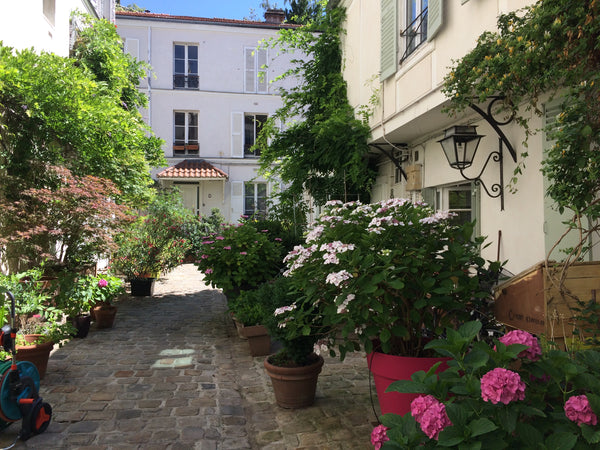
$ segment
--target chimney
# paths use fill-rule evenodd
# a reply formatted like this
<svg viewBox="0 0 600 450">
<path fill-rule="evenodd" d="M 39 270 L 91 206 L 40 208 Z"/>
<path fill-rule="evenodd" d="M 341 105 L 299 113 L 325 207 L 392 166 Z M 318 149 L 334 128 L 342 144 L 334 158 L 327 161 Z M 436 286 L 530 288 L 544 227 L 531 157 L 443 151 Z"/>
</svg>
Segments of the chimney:
<svg viewBox="0 0 600 450">
<path fill-rule="evenodd" d="M 264 15 L 266 24 L 267 23 L 277 24 L 281 24 L 284 22 L 285 18 L 285 11 L 281 9 L 267 9 Z"/>
</svg>

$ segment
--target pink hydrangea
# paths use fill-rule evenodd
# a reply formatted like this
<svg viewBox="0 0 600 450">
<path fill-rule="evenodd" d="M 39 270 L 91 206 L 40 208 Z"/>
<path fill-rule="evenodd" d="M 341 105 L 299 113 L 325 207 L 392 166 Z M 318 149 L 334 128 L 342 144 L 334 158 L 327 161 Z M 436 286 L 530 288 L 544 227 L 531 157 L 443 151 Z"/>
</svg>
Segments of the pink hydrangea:
<svg viewBox="0 0 600 450">
<path fill-rule="evenodd" d="M 567 418 L 581 426 L 583 424 L 593 426 L 597 425 L 597 417 L 592 410 L 586 395 L 571 396 L 566 402 L 564 408 Z"/>
<path fill-rule="evenodd" d="M 518 373 L 502 368 L 495 368 L 484 375 L 481 379 L 481 394 L 484 401 L 489 401 L 495 404 L 501 402 L 508 405 L 511 401 L 524 400 L 525 396 L 525 385 Z"/>
<path fill-rule="evenodd" d="M 431 439 L 437 440 L 440 432 L 448 426 L 453 425 L 447 415 L 444 404 L 440 402 L 434 397 L 430 395 L 418 397 L 411 402 L 411 414 L 419 424 L 423 432 Z"/>
<path fill-rule="evenodd" d="M 498 340 L 505 345 L 520 344 L 529 346 L 529 348 L 519 353 L 518 357 L 523 358 L 527 358 L 532 361 L 538 361 L 541 355 L 541 348 L 538 342 L 538 339 L 528 332 L 521 330 L 514 330 L 507 333 Z"/>
<path fill-rule="evenodd" d="M 208 269 L 205 270 L 205 274 L 208 274 L 206 275 L 213 273 L 213 269 L 208 268 Z"/>
<path fill-rule="evenodd" d="M 107 287 L 108 285 L 108 281 L 104 279 L 100 279 L 98 282 L 98 286 L 101 288 Z"/>
<path fill-rule="evenodd" d="M 374 428 L 371 434 L 371 444 L 374 446 L 375 450 L 379 450 L 385 441 L 389 441 L 389 438 L 385 432 L 389 429 L 383 425 L 379 425 Z"/>
</svg>

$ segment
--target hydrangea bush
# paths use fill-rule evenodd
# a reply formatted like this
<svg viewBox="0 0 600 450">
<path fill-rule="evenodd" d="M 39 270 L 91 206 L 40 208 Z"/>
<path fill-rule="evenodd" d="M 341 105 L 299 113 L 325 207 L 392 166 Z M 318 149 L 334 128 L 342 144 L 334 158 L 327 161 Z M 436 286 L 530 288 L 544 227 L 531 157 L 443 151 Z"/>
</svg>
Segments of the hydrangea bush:
<svg viewBox="0 0 600 450">
<path fill-rule="evenodd" d="M 332 355 L 338 350 L 342 359 L 347 352 L 362 348 L 369 352 L 374 349 L 373 340 L 377 340 L 378 351 L 409 356 L 424 356 L 424 343 L 442 332 L 446 326 L 470 319 L 472 310 L 486 311 L 489 294 L 481 285 L 498 274 L 500 263 L 489 263 L 479 256 L 484 237 L 472 238 L 473 223 L 457 224 L 450 213 L 435 212 L 424 203 L 414 203 L 405 199 L 392 199 L 372 204 L 329 202 L 320 218 L 308 232 L 304 245 L 295 247 L 284 259 L 288 266 L 285 276 L 290 277 L 292 287 L 299 295 L 298 300 L 287 309 L 280 310 L 280 326 L 287 331 L 288 337 L 312 335 L 319 336 L 317 351 L 328 349 Z"/>
<path fill-rule="evenodd" d="M 600 429 L 597 425 L 597 415 L 600 409 L 600 351 L 584 350 L 572 354 L 559 350 L 541 351 L 538 339 L 526 332 L 518 330 L 509 332 L 492 346 L 477 340 L 481 327 L 480 322 L 468 322 L 457 330 L 447 329 L 447 338 L 430 342 L 426 347 L 438 350 L 439 355 L 451 357 L 446 371 L 434 374 L 434 368 L 428 372 L 418 372 L 409 380 L 395 382 L 389 387 L 391 391 L 418 393 L 422 394 L 411 403 L 411 412 L 402 417 L 391 413 L 382 416 L 383 424 L 373 430 L 372 441 L 377 449 L 449 447 L 475 449 L 584 449 L 600 447 Z"/>
<path fill-rule="evenodd" d="M 227 294 L 238 293 L 243 290 L 254 289 L 264 282 L 273 279 L 281 267 L 282 247 L 278 238 L 270 238 L 267 230 L 259 230 L 249 223 L 243 223 L 236 225 L 228 225 L 219 233 L 214 233 L 206 237 L 202 244 L 199 259 L 196 263 L 199 270 L 203 272 L 205 280 L 214 286 L 222 289 Z"/>
</svg>

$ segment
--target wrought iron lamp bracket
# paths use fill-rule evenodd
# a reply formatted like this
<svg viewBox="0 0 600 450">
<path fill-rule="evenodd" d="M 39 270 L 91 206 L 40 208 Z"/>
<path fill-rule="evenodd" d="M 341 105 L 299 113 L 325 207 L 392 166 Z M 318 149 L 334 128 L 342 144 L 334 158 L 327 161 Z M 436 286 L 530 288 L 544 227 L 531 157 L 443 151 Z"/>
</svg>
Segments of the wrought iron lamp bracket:
<svg viewBox="0 0 600 450">
<path fill-rule="evenodd" d="M 469 103 L 469 106 L 481 116 L 496 132 L 506 147 L 515 163 L 517 162 L 517 156 L 516 152 L 506 136 L 500 127 L 511 123 L 514 118 L 514 114 L 511 114 L 506 120 L 500 121 L 494 117 L 493 110 L 495 103 L 504 99 L 504 96 L 493 96 L 491 101 L 487 107 L 487 112 L 482 110 L 481 108 L 473 103 Z"/>
</svg>

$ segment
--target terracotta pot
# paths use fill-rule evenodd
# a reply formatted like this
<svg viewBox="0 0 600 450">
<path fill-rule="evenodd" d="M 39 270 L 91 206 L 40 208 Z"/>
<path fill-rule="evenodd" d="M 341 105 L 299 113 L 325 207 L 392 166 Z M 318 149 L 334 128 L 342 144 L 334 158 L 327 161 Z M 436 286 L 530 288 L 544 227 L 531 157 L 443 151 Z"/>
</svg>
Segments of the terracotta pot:
<svg viewBox="0 0 600 450">
<path fill-rule="evenodd" d="M 96 327 L 100 329 L 107 328 L 112 328 L 117 311 L 117 306 L 98 306 L 93 308 L 95 319 Z"/>
<path fill-rule="evenodd" d="M 410 411 L 410 403 L 421 394 L 414 394 L 394 392 L 385 392 L 392 382 L 400 380 L 406 380 L 410 379 L 413 373 L 421 370 L 427 371 L 437 362 L 442 362 L 435 373 L 438 373 L 448 368 L 446 363 L 450 358 L 435 357 L 431 358 L 409 357 L 390 355 L 378 352 L 374 352 L 367 355 L 367 361 L 369 369 L 372 373 L 382 414 L 393 413 L 400 415 L 404 415 Z"/>
<path fill-rule="evenodd" d="M 145 278 L 135 278 L 130 280 L 131 291 L 131 295 L 137 297 L 148 296 L 152 296 L 154 291 L 155 278 L 151 277 Z"/>
<path fill-rule="evenodd" d="M 264 362 L 264 366 L 271 380 L 274 391 L 277 404 L 283 408 L 293 409 L 311 406 L 314 402 L 318 377 L 324 362 L 323 358 L 319 355 L 314 363 L 310 365 L 298 367 L 281 367 L 272 365 L 266 357 Z"/>
<path fill-rule="evenodd" d="M 27 345 L 16 345 L 16 349 L 17 353 L 16 358 L 20 361 L 27 361 L 33 363 L 36 367 L 39 373 L 40 379 L 43 378 L 46 372 L 50 353 L 54 346 L 54 342 L 44 342 L 46 343 Z M 40 335 L 25 335 L 26 340 L 28 336 L 32 336 L 30 339 L 36 340 Z"/>
<path fill-rule="evenodd" d="M 242 328 L 242 334 L 247 338 L 252 356 L 265 356 L 271 354 L 271 340 L 267 328 L 262 325 L 256 325 L 254 326 L 246 326 Z"/>
</svg>

